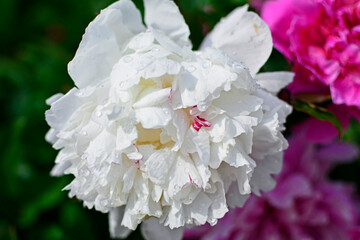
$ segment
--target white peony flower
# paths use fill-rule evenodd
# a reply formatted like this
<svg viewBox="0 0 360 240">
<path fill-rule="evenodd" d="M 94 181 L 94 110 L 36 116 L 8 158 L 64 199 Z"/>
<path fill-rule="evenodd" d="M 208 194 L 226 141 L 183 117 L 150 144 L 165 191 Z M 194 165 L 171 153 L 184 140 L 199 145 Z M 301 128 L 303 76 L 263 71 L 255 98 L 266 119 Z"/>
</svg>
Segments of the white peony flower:
<svg viewBox="0 0 360 240">
<path fill-rule="evenodd" d="M 247 6 L 239 8 L 219 23 L 205 40 L 200 51 L 192 51 L 189 39 L 189 30 L 176 5 L 170 0 L 144 0 L 146 28 L 143 24 L 140 13 L 130 0 L 121 0 L 104 9 L 87 28 L 75 57 L 69 64 L 69 73 L 77 86 L 65 95 L 57 94 L 47 101 L 52 108 L 46 112 L 46 119 L 51 128 L 46 137 L 59 152 L 52 175 L 74 174 L 75 178 L 65 189 L 70 190 L 70 197 L 75 196 L 83 201 L 86 207 L 109 213 L 111 237 L 125 237 L 141 223 L 143 235 L 148 239 L 181 239 L 183 227 L 208 223 L 213 225 L 228 211 L 228 207 L 241 206 L 250 194 L 272 189 L 275 184 L 270 175 L 280 172 L 283 152 L 288 144 L 281 133 L 286 118 L 292 108 L 274 95 L 292 79 L 291 73 L 272 73 L 255 75 L 268 58 L 272 48 L 272 40 L 268 27 L 255 13 L 247 12 Z"/>
</svg>

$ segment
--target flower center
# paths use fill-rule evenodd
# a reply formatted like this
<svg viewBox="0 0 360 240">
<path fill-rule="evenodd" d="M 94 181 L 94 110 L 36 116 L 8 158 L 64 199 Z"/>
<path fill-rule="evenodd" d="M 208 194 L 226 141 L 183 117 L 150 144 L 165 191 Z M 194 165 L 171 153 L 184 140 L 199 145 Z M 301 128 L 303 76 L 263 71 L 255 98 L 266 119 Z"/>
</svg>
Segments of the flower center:
<svg viewBox="0 0 360 240">
<path fill-rule="evenodd" d="M 172 147 L 175 143 L 171 138 L 171 137 L 166 134 L 161 130 L 163 129 L 147 129 L 143 128 L 141 124 L 136 125 L 138 136 L 136 143 L 137 146 L 146 145 L 150 145 L 154 146 L 156 150 L 163 149 L 163 148 Z"/>
</svg>

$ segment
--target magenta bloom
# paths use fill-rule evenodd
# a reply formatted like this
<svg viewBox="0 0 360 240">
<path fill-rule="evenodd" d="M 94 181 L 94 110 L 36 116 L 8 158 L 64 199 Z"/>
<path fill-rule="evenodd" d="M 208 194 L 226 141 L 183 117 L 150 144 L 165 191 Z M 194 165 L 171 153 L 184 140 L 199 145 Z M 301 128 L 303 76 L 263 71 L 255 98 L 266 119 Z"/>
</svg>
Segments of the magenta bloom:
<svg viewBox="0 0 360 240">
<path fill-rule="evenodd" d="M 325 93 L 330 91 L 334 103 L 339 104 L 344 104 L 360 108 L 360 1 L 356 0 L 280 0 L 267 2 L 263 5 L 262 12 L 262 16 L 269 25 L 273 35 L 274 42 L 274 46 L 290 60 L 294 63 L 294 71 L 298 74 L 290 88 L 293 93 L 301 93 L 305 92 L 320 93 Z"/>
<path fill-rule="evenodd" d="M 233 209 L 213 227 L 207 226 L 190 229 L 185 232 L 185 238 L 199 238 L 209 240 L 256 240 L 260 239 L 281 240 L 303 240 L 307 239 L 320 240 L 345 240 L 350 239 L 355 240 L 359 232 L 357 226 L 358 215 L 353 198 L 353 189 L 350 185 L 341 183 L 334 183 L 327 180 L 326 176 L 330 168 L 336 163 L 354 159 L 358 155 L 357 148 L 349 144 L 332 142 L 325 145 L 318 142 L 325 142 L 320 138 L 313 137 L 311 141 L 307 139 L 310 129 L 317 131 L 312 127 L 313 121 L 308 121 L 294 128 L 293 137 L 289 139 L 290 148 L 285 152 L 283 172 L 277 177 L 278 185 L 273 191 L 264 194 L 263 197 L 251 196 L 243 208 Z"/>
<path fill-rule="evenodd" d="M 268 0 L 249 0 L 249 2 L 250 6 L 254 8 L 256 11 L 261 12 L 262 7 L 266 1 L 270 1 Z"/>
</svg>

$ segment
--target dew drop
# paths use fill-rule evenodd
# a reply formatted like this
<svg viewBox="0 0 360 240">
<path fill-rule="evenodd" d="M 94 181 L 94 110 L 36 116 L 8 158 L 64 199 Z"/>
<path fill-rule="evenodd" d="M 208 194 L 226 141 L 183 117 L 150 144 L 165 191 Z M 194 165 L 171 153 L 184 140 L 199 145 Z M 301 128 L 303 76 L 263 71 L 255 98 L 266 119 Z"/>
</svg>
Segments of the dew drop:
<svg viewBox="0 0 360 240">
<path fill-rule="evenodd" d="M 125 56 L 123 60 L 125 63 L 129 63 L 134 59 L 130 56 L 127 56 L 126 57 Z"/>
<path fill-rule="evenodd" d="M 102 116 L 102 112 L 100 111 L 99 111 L 96 113 L 97 117 L 101 117 Z"/>
<path fill-rule="evenodd" d="M 193 66 L 189 66 L 187 69 L 187 71 L 191 73 L 195 71 L 196 69 L 197 68 Z"/>
<path fill-rule="evenodd" d="M 230 80 L 235 81 L 238 77 L 236 73 L 232 73 L 230 77 Z"/>
<path fill-rule="evenodd" d="M 120 82 L 119 86 L 122 88 L 124 87 L 124 82 Z"/>
<path fill-rule="evenodd" d="M 89 135 L 88 134 L 87 131 L 82 131 L 82 135 L 85 136 Z"/>
<path fill-rule="evenodd" d="M 159 52 L 161 50 L 158 48 L 153 48 L 152 51 L 155 52 Z"/>
<path fill-rule="evenodd" d="M 215 219 L 209 219 L 208 221 L 211 226 L 214 226 L 217 222 L 217 220 Z"/>
<path fill-rule="evenodd" d="M 208 69 L 211 65 L 212 64 L 208 61 L 205 61 L 202 65 L 202 66 L 204 69 Z"/>
<path fill-rule="evenodd" d="M 243 66 L 238 63 L 234 63 L 232 67 L 236 69 L 238 69 L 236 70 L 243 68 L 241 67 Z"/>
<path fill-rule="evenodd" d="M 87 160 L 88 154 L 84 153 L 81 157 L 82 160 Z"/>
<path fill-rule="evenodd" d="M 101 200 L 101 205 L 105 206 L 109 203 L 108 202 L 107 200 Z"/>
</svg>

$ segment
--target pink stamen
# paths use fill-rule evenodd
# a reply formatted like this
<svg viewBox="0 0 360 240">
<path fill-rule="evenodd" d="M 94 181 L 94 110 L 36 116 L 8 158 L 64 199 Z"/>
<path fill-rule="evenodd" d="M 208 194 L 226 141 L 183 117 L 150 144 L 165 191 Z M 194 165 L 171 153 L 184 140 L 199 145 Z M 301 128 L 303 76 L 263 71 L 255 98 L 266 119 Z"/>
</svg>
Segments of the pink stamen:
<svg viewBox="0 0 360 240">
<path fill-rule="evenodd" d="M 194 121 L 192 125 L 195 130 L 198 131 L 203 127 L 210 127 L 213 125 L 210 122 L 205 119 L 202 118 L 198 116 L 194 119 Z"/>
<path fill-rule="evenodd" d="M 170 100 L 172 96 L 172 89 L 171 87 L 170 92 L 168 98 Z"/>
</svg>

